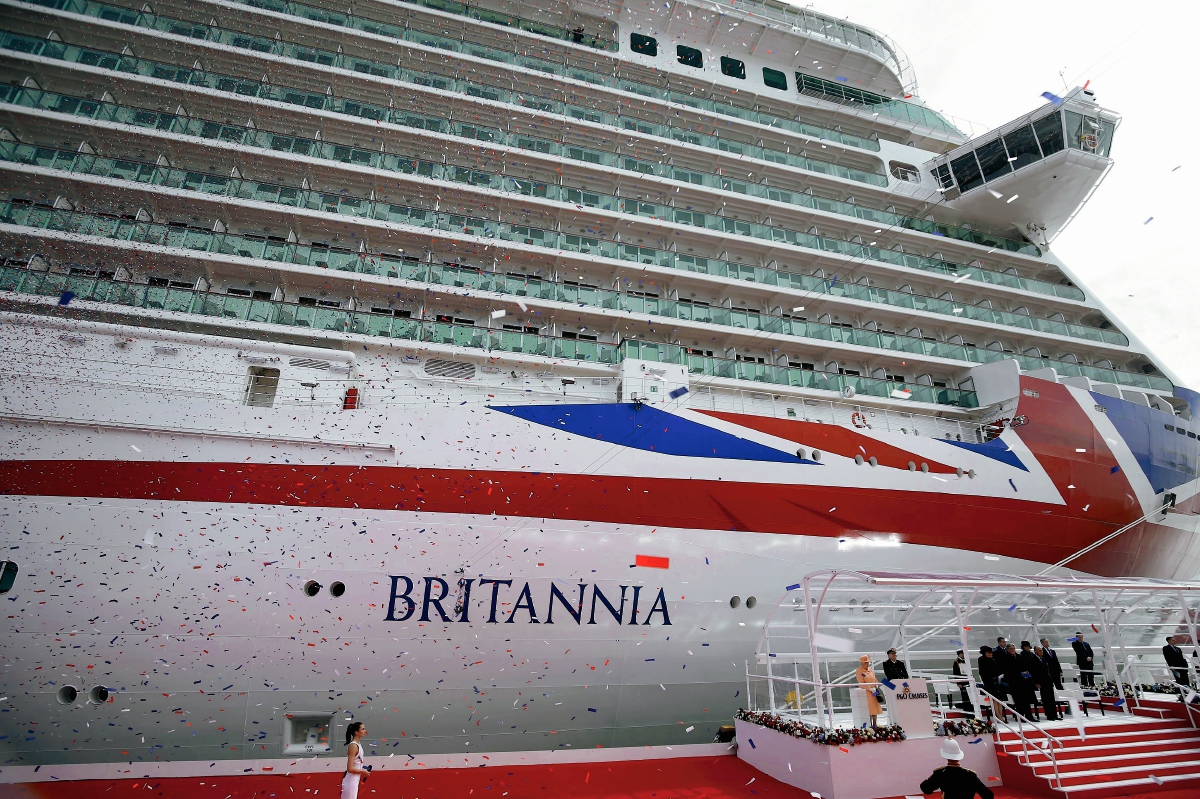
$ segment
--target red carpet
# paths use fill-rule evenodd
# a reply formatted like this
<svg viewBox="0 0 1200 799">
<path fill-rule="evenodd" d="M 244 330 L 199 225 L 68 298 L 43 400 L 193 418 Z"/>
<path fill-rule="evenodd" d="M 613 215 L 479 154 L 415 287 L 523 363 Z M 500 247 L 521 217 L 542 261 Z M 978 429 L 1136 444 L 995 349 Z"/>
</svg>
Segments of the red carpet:
<svg viewBox="0 0 1200 799">
<path fill-rule="evenodd" d="M 760 773 L 733 756 L 607 763 L 427 770 L 410 773 L 395 772 L 373 776 L 360 790 L 359 799 L 468 799 L 542 799 L 564 797 L 574 799 L 712 799 L 763 797 L 786 799 L 812 799 L 809 793 L 786 785 Z M 173 799 L 304 799 L 338 799 L 340 775 L 311 775 L 198 778 L 97 780 L 82 782 L 56 782 L 0 786 L 0 799 L 76 799 L 85 795 L 94 799 L 131 799 L 163 796 Z M 1195 799 L 1194 791 L 1179 790 L 1129 794 L 1147 799 Z M 997 788 L 997 799 L 1035 799 L 1038 795 L 1012 789 Z"/>
</svg>

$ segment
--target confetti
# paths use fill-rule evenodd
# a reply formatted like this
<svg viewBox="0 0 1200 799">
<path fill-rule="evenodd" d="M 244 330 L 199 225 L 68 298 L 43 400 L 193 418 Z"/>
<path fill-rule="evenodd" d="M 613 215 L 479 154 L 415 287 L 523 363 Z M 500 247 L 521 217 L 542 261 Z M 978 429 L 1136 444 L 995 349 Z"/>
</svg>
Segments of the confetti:
<svg viewBox="0 0 1200 799">
<path fill-rule="evenodd" d="M 689 389 L 685 387 L 679 387 L 669 392 L 670 399 L 677 399 L 687 394 Z"/>
<path fill-rule="evenodd" d="M 1055 106 L 1061 105 L 1064 101 L 1064 99 L 1048 91 L 1043 91 L 1040 96 L 1044 98 Z"/>
<path fill-rule="evenodd" d="M 64 306 L 69 305 L 71 301 L 75 298 L 75 294 L 70 291 L 64 291 L 61 295 L 58 302 L 59 306 Z"/>
<path fill-rule="evenodd" d="M 1143 223 L 1144 226 L 1149 224 L 1154 218 L 1155 217 L 1151 216 Z"/>
</svg>

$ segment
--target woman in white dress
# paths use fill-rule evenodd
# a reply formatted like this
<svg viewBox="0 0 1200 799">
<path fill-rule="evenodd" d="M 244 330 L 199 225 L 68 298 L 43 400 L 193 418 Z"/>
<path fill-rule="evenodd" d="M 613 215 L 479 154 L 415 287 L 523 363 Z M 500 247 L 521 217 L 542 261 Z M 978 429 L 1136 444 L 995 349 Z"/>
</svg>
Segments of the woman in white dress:
<svg viewBox="0 0 1200 799">
<path fill-rule="evenodd" d="M 365 725 L 361 722 L 354 722 L 348 726 L 346 734 L 347 754 L 347 763 L 341 786 L 341 799 L 357 799 L 360 782 L 366 780 L 371 770 L 371 766 L 364 766 L 363 750 L 360 740 L 368 734 Z"/>
</svg>

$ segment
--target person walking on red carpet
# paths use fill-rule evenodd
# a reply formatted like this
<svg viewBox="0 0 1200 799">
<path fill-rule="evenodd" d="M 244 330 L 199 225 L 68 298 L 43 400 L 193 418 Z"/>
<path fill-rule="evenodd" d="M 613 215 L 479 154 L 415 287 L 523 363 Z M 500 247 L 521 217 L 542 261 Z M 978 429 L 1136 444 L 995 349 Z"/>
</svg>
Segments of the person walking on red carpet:
<svg viewBox="0 0 1200 799">
<path fill-rule="evenodd" d="M 361 739 L 366 736 L 367 730 L 363 722 L 354 722 L 348 726 L 346 734 L 347 754 L 347 763 L 341 786 L 341 799 L 357 799 L 360 783 L 367 779 L 372 767 L 364 764 L 363 751 L 361 743 Z"/>
</svg>

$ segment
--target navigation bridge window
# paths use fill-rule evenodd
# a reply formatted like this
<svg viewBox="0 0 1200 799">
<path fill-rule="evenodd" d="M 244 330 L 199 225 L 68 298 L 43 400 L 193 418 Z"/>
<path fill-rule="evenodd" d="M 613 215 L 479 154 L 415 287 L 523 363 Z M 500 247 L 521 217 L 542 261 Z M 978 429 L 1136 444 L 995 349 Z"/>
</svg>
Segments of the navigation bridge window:
<svg viewBox="0 0 1200 799">
<path fill-rule="evenodd" d="M 948 190 L 956 186 L 964 193 L 1039 161 L 1069 147 L 1109 158 L 1115 123 L 1110 120 L 1063 109 L 1051 112 L 1034 121 L 1023 124 L 935 168 L 933 174 L 940 188 Z"/>
</svg>

